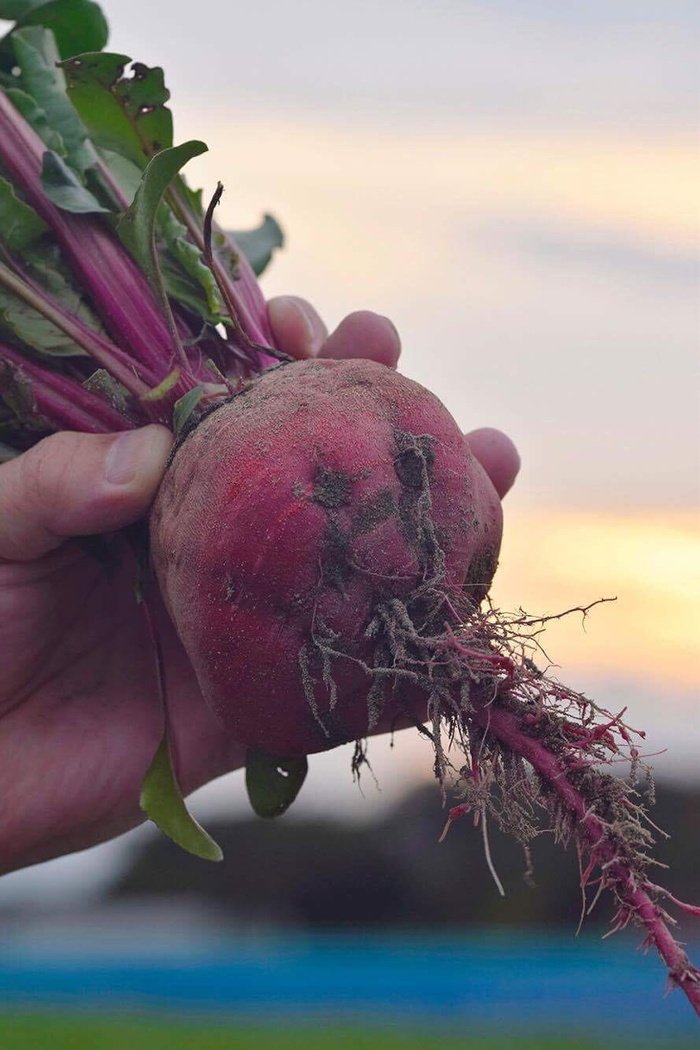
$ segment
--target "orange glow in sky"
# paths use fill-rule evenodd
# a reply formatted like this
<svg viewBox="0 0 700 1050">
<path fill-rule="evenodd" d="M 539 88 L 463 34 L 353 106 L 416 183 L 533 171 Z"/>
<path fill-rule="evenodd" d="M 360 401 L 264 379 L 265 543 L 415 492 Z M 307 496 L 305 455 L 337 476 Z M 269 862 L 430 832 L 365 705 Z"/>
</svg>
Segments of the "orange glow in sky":
<svg viewBox="0 0 700 1050">
<path fill-rule="evenodd" d="M 599 675 L 604 672 L 628 678 L 639 678 L 662 689 L 669 685 L 692 688 L 697 685 L 700 669 L 700 529 L 691 512 L 664 513 L 517 509 L 510 513 L 506 507 L 506 529 L 502 557 L 493 592 L 494 603 L 507 610 L 521 606 L 532 615 L 556 613 L 606 597 L 617 597 L 616 602 L 592 608 L 583 628 L 579 614 L 548 624 L 543 642 L 552 660 L 570 672 L 576 669 Z"/>
</svg>

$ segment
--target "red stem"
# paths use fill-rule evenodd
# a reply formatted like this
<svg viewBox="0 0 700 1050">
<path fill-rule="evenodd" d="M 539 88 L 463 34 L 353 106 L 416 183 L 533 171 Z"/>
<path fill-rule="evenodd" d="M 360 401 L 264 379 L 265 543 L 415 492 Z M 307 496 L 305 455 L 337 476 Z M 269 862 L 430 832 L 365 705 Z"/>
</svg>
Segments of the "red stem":
<svg viewBox="0 0 700 1050">
<path fill-rule="evenodd" d="M 28 282 L 0 262 L 0 282 L 44 316 L 108 371 L 128 390 L 136 397 L 143 397 L 158 383 L 160 378 L 142 367 L 138 377 L 135 373 L 132 360 L 129 354 L 87 325 L 76 315 L 68 313 L 40 287 L 34 282 Z"/>
<path fill-rule="evenodd" d="M 220 271 L 220 279 L 227 284 L 232 298 L 236 303 L 240 323 L 252 341 L 263 346 L 276 347 L 268 317 L 267 305 L 253 270 L 243 252 L 238 249 L 231 235 L 215 226 L 216 234 L 222 236 L 227 245 L 237 256 L 238 281 L 234 281 L 217 260 Z M 276 361 L 273 356 L 268 363 Z"/>
<path fill-rule="evenodd" d="M 5 360 L 29 382 L 36 413 L 56 428 L 92 433 L 109 433 L 133 428 L 134 424 L 102 397 L 93 394 L 76 381 L 28 361 L 23 355 L 4 344 L 0 344 L 0 363 Z"/>
<path fill-rule="evenodd" d="M 512 751 L 526 760 L 572 814 L 593 860 L 597 866 L 606 865 L 608 877 L 614 884 L 618 896 L 632 917 L 636 917 L 648 932 L 648 942 L 654 944 L 667 967 L 672 981 L 682 989 L 696 1012 L 700 1017 L 700 972 L 694 967 L 686 953 L 668 929 L 668 921 L 662 910 L 643 887 L 639 885 L 635 873 L 619 853 L 613 838 L 596 815 L 590 812 L 590 805 L 570 780 L 565 763 L 522 727 L 522 718 L 504 709 L 498 699 L 488 703 L 476 704 L 472 717 L 482 730 L 491 734 Z"/>
<path fill-rule="evenodd" d="M 268 317 L 267 305 L 258 281 L 246 257 L 236 246 L 232 237 L 214 224 L 214 231 L 217 238 L 222 237 L 228 249 L 236 254 L 238 261 L 238 280 L 234 281 L 227 269 L 213 252 L 212 267 L 218 284 L 223 287 L 234 306 L 236 319 L 250 341 L 263 346 L 276 347 Z M 180 219 L 186 227 L 194 243 L 204 252 L 206 247 L 202 228 L 190 212 L 178 192 L 174 188 L 171 192 L 173 203 Z M 263 365 L 274 363 L 277 359 L 271 355 Z"/>
<path fill-rule="evenodd" d="M 46 197 L 41 182 L 41 168 L 45 145 L 30 126 L 24 122 L 5 95 L 0 90 L 0 158 L 14 185 L 19 186 L 27 201 L 51 228 L 66 258 L 90 296 L 107 329 L 115 340 L 129 350 L 135 362 L 146 363 L 161 380 L 171 369 L 174 349 L 170 334 L 146 279 L 130 256 L 99 216 L 74 214 L 61 211 Z"/>
</svg>

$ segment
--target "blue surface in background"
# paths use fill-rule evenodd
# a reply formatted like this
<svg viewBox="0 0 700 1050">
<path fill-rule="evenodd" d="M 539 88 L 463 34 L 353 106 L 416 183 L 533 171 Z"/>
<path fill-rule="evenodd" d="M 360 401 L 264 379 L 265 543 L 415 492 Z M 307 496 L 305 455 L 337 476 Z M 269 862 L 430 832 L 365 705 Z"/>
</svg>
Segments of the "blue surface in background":
<svg viewBox="0 0 700 1050">
<path fill-rule="evenodd" d="M 130 957 L 92 950 L 62 955 L 4 950 L 0 959 L 0 1001 L 12 1006 L 27 1005 L 174 1010 L 181 1014 L 199 1010 L 266 1019 L 363 1016 L 392 1023 L 433 1020 L 446 1024 L 555 1029 L 559 1023 L 591 1033 L 619 1031 L 627 1036 L 697 1036 L 697 1020 L 681 992 L 665 995 L 664 969 L 652 953 L 635 952 L 633 943 L 554 937 L 548 933 L 539 937 L 473 936 L 466 939 L 355 936 L 306 936 L 215 941 L 208 947 L 199 943 L 189 951 L 137 951 Z"/>
</svg>

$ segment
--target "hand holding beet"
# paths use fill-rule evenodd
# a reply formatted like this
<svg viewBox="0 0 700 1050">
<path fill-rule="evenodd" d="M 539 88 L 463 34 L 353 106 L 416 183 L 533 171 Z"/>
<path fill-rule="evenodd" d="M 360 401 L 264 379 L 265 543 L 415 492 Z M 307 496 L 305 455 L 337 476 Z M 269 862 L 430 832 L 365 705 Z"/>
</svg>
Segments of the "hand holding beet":
<svg viewBox="0 0 700 1050">
<path fill-rule="evenodd" d="M 0 792 L 4 801 L 0 823 L 0 859 L 4 871 L 92 845 L 125 831 L 145 818 L 138 805 L 138 789 L 162 731 L 159 701 L 153 680 L 151 646 L 141 619 L 133 616 L 133 564 L 124 564 L 117 573 L 106 571 L 70 538 L 125 527 L 145 516 L 159 485 L 173 438 L 165 428 L 155 426 L 124 434 L 128 447 L 108 461 L 116 439 L 109 435 L 56 434 L 0 468 L 0 646 L 4 655 L 0 680 Z M 172 719 L 186 792 L 243 763 L 243 748 L 228 742 L 205 706 L 183 649 L 163 612 L 161 622 L 163 648 L 173 709 Z M 351 354 L 354 341 L 380 361 L 395 365 L 400 350 L 392 325 L 368 312 L 350 317 L 328 338 L 319 317 L 307 303 L 287 298 L 271 304 L 270 314 L 279 345 L 299 357 Z M 509 440 L 490 430 L 469 435 L 500 483 L 515 476 L 519 462 Z M 105 483 L 104 472 L 111 469 L 112 480 Z"/>
<path fill-rule="evenodd" d="M 487 595 L 501 540 L 499 503 L 517 472 L 517 454 L 495 431 L 475 431 L 467 443 L 445 409 L 428 391 L 394 373 L 399 341 L 390 323 L 366 313 L 350 315 L 328 339 L 317 315 L 297 299 L 266 305 L 256 279 L 283 238 L 273 218 L 239 236 L 226 235 L 213 221 L 221 184 L 207 206 L 179 175 L 184 163 L 207 150 L 199 140 L 175 145 L 162 73 L 105 51 L 106 22 L 76 23 L 70 3 L 42 5 L 8 37 L 16 61 L 3 72 L 0 94 L 0 447 L 0 592 L 0 729 L 1 865 L 20 866 L 108 838 L 137 823 L 141 809 L 178 843 L 202 857 L 219 860 L 222 852 L 188 813 L 182 795 L 245 760 L 250 801 L 265 816 L 283 811 L 303 778 L 307 754 L 354 738 L 359 766 L 366 735 L 401 719 L 432 739 L 437 780 L 462 798 L 449 812 L 448 826 L 468 812 L 481 827 L 488 858 L 487 817 L 528 845 L 543 824 L 578 852 L 583 896 L 607 893 L 615 905 L 614 930 L 637 924 L 700 1014 L 700 975 L 672 934 L 665 903 L 695 913 L 649 879 L 654 829 L 634 784 L 641 734 L 535 666 L 543 620 L 492 608 Z M 616 773 L 621 759 L 631 762 L 631 782 Z M 156 492 L 149 540 L 143 521 Z"/>
</svg>

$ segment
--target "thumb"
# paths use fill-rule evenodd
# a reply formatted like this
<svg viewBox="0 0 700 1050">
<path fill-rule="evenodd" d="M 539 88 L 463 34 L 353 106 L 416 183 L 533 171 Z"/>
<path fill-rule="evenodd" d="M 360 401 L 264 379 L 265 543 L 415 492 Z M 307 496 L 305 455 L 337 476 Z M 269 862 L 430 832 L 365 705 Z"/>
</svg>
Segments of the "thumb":
<svg viewBox="0 0 700 1050">
<path fill-rule="evenodd" d="M 24 561 L 38 558 L 57 547 L 67 538 L 117 530 L 136 521 L 146 513 L 157 491 L 173 439 L 166 427 L 153 425 L 109 436 L 63 432 L 51 435 L 26 452 L 0 467 L 0 559 Z"/>
</svg>

